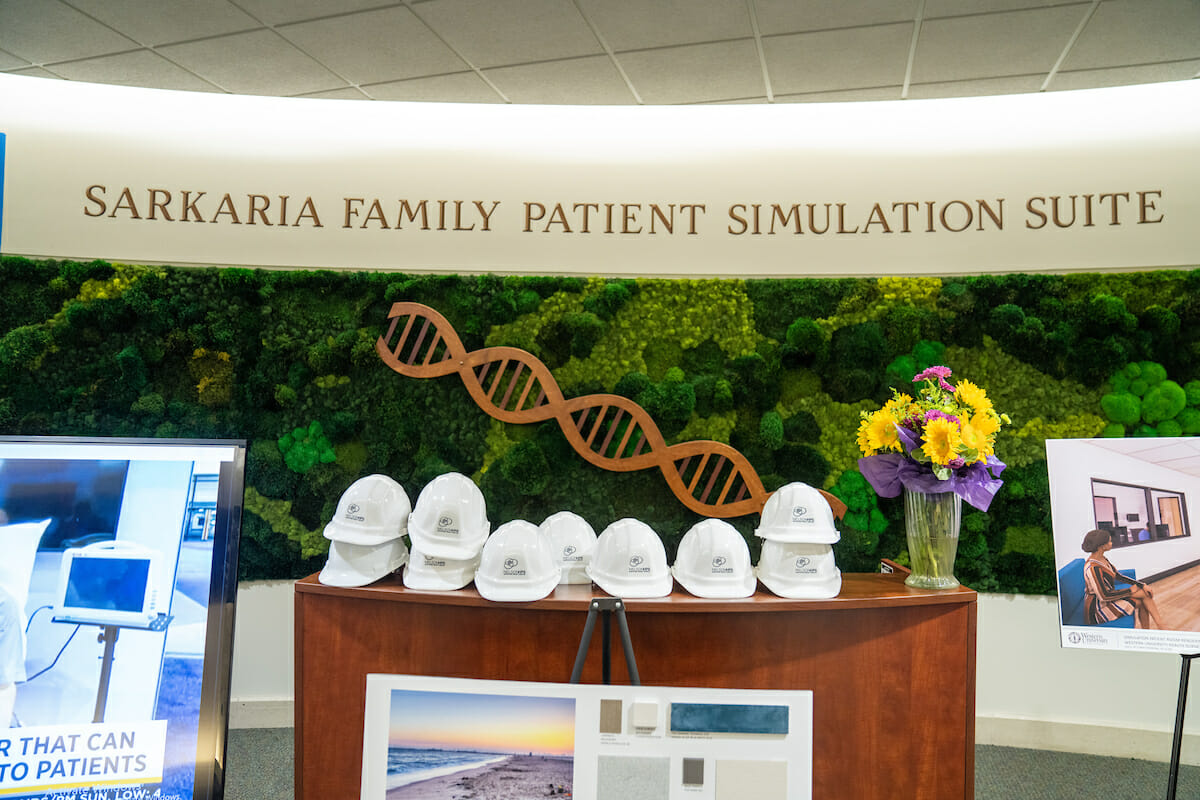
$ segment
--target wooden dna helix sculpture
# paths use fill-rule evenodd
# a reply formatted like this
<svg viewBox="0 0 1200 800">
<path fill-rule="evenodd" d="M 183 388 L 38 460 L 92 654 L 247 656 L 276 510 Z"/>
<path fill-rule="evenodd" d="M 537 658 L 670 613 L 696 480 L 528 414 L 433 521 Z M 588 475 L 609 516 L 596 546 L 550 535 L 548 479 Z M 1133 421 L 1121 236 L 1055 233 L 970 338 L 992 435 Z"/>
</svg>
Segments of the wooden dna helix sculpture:
<svg viewBox="0 0 1200 800">
<path fill-rule="evenodd" d="M 457 372 L 475 402 L 489 415 L 504 422 L 523 424 L 555 419 L 574 450 L 590 463 L 605 470 L 625 472 L 657 467 L 678 499 L 690 509 L 705 516 L 727 518 L 760 512 L 768 496 L 753 466 L 738 450 L 717 441 L 692 441 L 668 446 L 650 415 L 633 401 L 618 395 L 600 393 L 566 400 L 547 366 L 529 352 L 513 347 L 490 347 L 468 352 L 446 317 L 429 307 L 415 302 L 397 302 L 390 308 L 388 332 L 377 340 L 376 348 L 382 360 L 399 374 L 419 378 L 439 377 Z M 839 518 L 845 512 L 845 504 L 822 490 Z"/>
</svg>

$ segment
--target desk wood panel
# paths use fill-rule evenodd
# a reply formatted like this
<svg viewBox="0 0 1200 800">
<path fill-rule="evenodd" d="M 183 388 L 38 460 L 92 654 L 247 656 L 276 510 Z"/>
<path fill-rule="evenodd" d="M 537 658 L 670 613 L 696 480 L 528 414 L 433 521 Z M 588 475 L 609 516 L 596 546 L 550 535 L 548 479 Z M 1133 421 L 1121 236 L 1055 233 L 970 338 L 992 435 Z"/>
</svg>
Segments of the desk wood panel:
<svg viewBox="0 0 1200 800">
<path fill-rule="evenodd" d="M 813 798 L 883 798 L 903 784 L 906 798 L 973 798 L 976 595 L 973 591 L 927 592 L 906 588 L 898 576 L 846 574 L 842 596 L 830 601 L 788 601 L 762 592 L 746 601 L 706 601 L 678 591 L 667 599 L 627 601 L 627 618 L 641 679 L 645 684 L 748 689 L 811 689 L 814 694 Z M 561 587 L 552 598 L 528 604 L 490 604 L 471 589 L 452 593 L 413 593 L 392 578 L 363 589 L 346 590 L 323 586 L 310 576 L 296 584 L 296 792 L 302 800 L 357 797 L 360 774 L 366 673 L 375 672 L 473 678 L 563 682 L 569 679 L 593 590 L 590 586 Z M 600 624 L 582 678 L 591 684 L 601 682 Z M 612 656 L 612 681 L 629 682 L 615 629 Z"/>
</svg>

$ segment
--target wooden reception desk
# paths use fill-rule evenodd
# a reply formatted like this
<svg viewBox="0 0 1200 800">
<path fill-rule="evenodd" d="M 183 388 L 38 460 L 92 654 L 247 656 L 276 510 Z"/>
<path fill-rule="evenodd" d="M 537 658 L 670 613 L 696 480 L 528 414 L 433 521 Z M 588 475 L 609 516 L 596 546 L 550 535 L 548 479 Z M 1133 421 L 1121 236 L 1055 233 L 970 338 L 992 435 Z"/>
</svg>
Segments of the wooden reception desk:
<svg viewBox="0 0 1200 800">
<path fill-rule="evenodd" d="M 678 589 L 668 598 L 626 601 L 628 625 L 641 682 L 648 685 L 758 689 L 804 689 L 813 691 L 813 797 L 819 800 L 881 800 L 892 797 L 969 799 L 973 797 L 976 622 L 976 593 L 966 588 L 937 592 L 906 588 L 900 575 L 846 574 L 838 598 L 818 601 L 785 600 L 762 591 L 744 600 L 703 600 Z M 566 683 L 571 674 L 592 597 L 605 595 L 590 585 L 560 586 L 551 597 L 533 603 L 503 604 L 486 601 L 471 588 L 447 593 L 410 591 L 394 576 L 360 589 L 325 587 L 313 575 L 295 583 L 295 674 L 296 797 L 306 800 L 359 797 L 366 675 L 371 672 Z M 583 671 L 583 682 L 601 683 L 600 625 Z M 613 683 L 628 683 L 628 675 L 614 624 L 611 675 Z"/>
</svg>

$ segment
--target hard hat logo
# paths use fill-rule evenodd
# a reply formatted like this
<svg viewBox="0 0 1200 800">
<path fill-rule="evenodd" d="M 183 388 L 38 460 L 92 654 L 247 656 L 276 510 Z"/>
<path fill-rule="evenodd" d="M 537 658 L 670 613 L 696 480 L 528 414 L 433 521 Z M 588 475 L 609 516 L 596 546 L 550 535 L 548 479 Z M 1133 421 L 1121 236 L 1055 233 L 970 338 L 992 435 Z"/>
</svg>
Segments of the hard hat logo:
<svg viewBox="0 0 1200 800">
<path fill-rule="evenodd" d="M 793 524 L 814 524 L 815 518 L 809 514 L 809 510 L 804 506 L 797 506 L 792 508 L 792 520 Z"/>
<path fill-rule="evenodd" d="M 511 570 L 516 567 L 519 563 L 518 559 L 510 557 L 504 560 L 504 568 L 507 570 Z"/>
<path fill-rule="evenodd" d="M 446 528 L 452 526 L 454 521 L 452 517 L 446 516 L 441 516 L 438 521 L 438 528 Z"/>
<path fill-rule="evenodd" d="M 802 556 L 797 558 L 795 564 L 795 573 L 802 575 L 814 575 L 818 573 L 818 568 L 811 558 Z"/>
<path fill-rule="evenodd" d="M 642 564 L 644 560 L 642 556 L 638 555 L 633 555 L 630 559 L 629 563 L 631 568 L 636 567 Z"/>
<path fill-rule="evenodd" d="M 724 566 L 727 560 L 725 556 L 715 556 L 712 561 L 712 567 L 717 568 Z"/>
</svg>

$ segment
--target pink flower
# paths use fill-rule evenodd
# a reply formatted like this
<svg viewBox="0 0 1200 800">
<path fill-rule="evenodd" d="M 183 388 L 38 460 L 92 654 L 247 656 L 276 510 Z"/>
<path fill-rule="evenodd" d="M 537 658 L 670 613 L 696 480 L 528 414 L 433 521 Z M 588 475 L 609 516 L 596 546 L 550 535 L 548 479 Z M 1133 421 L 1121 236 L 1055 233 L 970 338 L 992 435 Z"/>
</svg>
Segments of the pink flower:
<svg viewBox="0 0 1200 800">
<path fill-rule="evenodd" d="M 956 389 L 944 379 L 953 374 L 949 367 L 937 365 L 930 367 L 914 376 L 913 381 L 915 383 L 920 381 L 937 379 L 940 388 L 944 391 L 953 393 Z"/>
</svg>

